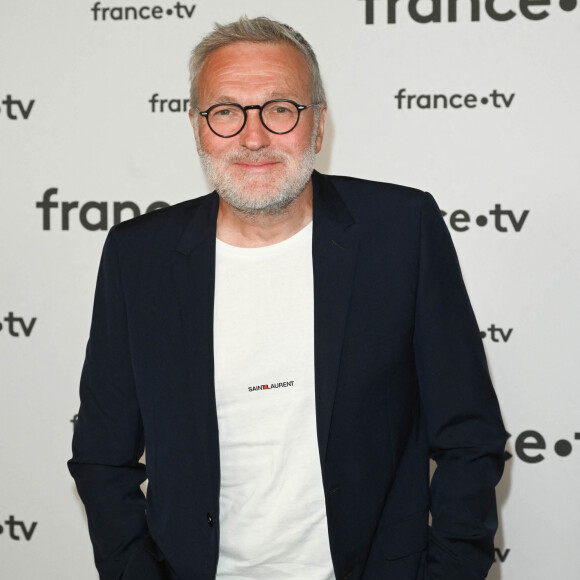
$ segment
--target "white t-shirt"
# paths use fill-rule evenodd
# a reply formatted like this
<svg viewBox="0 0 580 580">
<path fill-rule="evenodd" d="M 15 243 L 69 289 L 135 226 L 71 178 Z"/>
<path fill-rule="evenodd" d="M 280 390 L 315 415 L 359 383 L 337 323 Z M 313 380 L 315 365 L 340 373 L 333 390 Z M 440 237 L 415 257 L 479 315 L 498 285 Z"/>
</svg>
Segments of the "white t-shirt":
<svg viewBox="0 0 580 580">
<path fill-rule="evenodd" d="M 314 321 L 311 223 L 289 239 L 274 245 L 257 248 L 239 248 L 216 240 L 216 277 L 214 325 L 215 384 L 219 431 L 221 476 L 220 499 L 220 542 L 217 580 L 334 580 L 316 430 L 314 376 Z"/>
</svg>

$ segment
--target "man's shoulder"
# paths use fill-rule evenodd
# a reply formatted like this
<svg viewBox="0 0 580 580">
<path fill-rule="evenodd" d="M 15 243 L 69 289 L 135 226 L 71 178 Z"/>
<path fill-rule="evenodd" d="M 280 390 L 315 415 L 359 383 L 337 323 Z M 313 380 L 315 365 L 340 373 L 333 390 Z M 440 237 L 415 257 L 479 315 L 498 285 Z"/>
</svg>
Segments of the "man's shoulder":
<svg viewBox="0 0 580 580">
<path fill-rule="evenodd" d="M 425 205 L 435 205 L 434 200 L 430 193 L 417 188 L 399 184 L 371 180 L 348 176 L 318 174 L 321 180 L 332 192 L 333 188 L 346 205 L 355 218 L 368 217 L 382 218 L 386 215 L 397 216 L 398 219 L 404 219 L 406 215 L 419 215 Z"/>
<path fill-rule="evenodd" d="M 117 224 L 116 229 L 120 232 L 137 232 L 166 227 L 172 227 L 184 222 L 199 209 L 211 204 L 215 193 L 210 193 L 199 197 L 187 200 L 149 212 Z"/>
<path fill-rule="evenodd" d="M 208 194 L 153 211 L 122 222 L 113 227 L 112 232 L 122 245 L 142 245 L 146 247 L 172 245 L 177 244 L 182 235 L 185 228 L 199 211 L 210 214 L 212 206 L 216 203 L 217 194 L 213 192 Z"/>
<path fill-rule="evenodd" d="M 400 197 L 409 200 L 420 200 L 424 197 L 425 192 L 417 188 L 400 184 L 385 182 L 350 176 L 340 175 L 318 174 L 324 179 L 331 183 L 341 195 L 344 194 L 348 196 L 365 195 L 379 195 L 385 197 L 385 195 L 387 200 Z"/>
</svg>

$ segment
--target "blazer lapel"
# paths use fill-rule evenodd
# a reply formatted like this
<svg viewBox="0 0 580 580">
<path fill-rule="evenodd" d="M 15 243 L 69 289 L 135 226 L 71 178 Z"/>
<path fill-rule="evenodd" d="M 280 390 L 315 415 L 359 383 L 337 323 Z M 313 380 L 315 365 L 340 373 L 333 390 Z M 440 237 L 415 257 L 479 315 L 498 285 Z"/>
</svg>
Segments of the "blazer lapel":
<svg viewBox="0 0 580 580">
<path fill-rule="evenodd" d="M 217 214 L 219 199 L 215 192 L 200 199 L 197 207 L 192 208 L 196 213 L 189 219 L 176 248 L 179 255 L 174 263 L 173 270 L 176 288 L 182 314 L 185 346 L 189 360 L 195 361 L 195 378 L 210 382 L 213 389 L 213 316 L 215 273 L 215 238 Z"/>
<path fill-rule="evenodd" d="M 183 364 L 187 374 L 185 384 L 189 390 L 183 400 L 189 401 L 194 417 L 187 429 L 195 429 L 195 436 L 201 448 L 207 451 L 204 457 L 210 467 L 207 471 L 208 483 L 213 490 L 219 490 L 219 442 L 214 380 L 213 321 L 215 277 L 215 240 L 217 213 L 219 205 L 219 196 L 215 192 L 199 199 L 197 204 L 190 208 L 192 214 L 187 220 L 187 224 L 177 245 L 173 270 L 175 289 L 180 308 L 183 351 Z"/>
<path fill-rule="evenodd" d="M 337 385 L 342 346 L 350 299 L 359 240 L 354 220 L 332 183 L 317 172 L 313 173 L 314 194 L 313 205 L 313 254 L 314 300 L 315 380 L 317 433 L 322 470 L 325 474 L 325 460 L 334 401 Z"/>
</svg>

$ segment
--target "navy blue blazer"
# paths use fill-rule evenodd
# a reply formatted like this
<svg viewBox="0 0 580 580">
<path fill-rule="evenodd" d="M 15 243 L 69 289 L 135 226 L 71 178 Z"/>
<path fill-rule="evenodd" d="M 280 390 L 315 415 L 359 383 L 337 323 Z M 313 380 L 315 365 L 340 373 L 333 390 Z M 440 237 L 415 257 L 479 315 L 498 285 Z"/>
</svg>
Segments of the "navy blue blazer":
<svg viewBox="0 0 580 580">
<path fill-rule="evenodd" d="M 313 172 L 313 254 L 315 329 L 315 385 L 317 434 L 333 567 L 338 580 L 483 580 L 492 562 L 497 516 L 494 488 L 503 471 L 505 434 L 496 396 L 491 383 L 479 331 L 463 282 L 451 238 L 431 195 L 414 189 L 344 177 L 330 177 Z M 91 329 L 80 386 L 81 403 L 69 466 L 86 509 L 97 568 L 102 580 L 214 580 L 219 550 L 220 461 L 213 364 L 213 322 L 216 222 L 219 200 L 216 192 L 118 224 L 109 231 L 99 270 Z M 429 456 L 438 464 L 430 485 Z M 147 500 L 138 487 L 148 477 Z M 146 448 L 146 467 L 138 462 Z"/>
</svg>

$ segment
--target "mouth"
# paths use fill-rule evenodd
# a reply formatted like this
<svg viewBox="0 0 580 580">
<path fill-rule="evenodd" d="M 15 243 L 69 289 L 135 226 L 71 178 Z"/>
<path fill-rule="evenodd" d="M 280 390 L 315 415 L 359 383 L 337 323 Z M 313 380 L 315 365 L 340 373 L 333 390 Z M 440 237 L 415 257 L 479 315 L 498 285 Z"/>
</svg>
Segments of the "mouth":
<svg viewBox="0 0 580 580">
<path fill-rule="evenodd" d="M 233 164 L 243 171 L 247 172 L 256 173 L 265 173 L 281 162 L 277 161 L 261 161 L 257 162 L 245 161 L 238 161 Z"/>
</svg>

